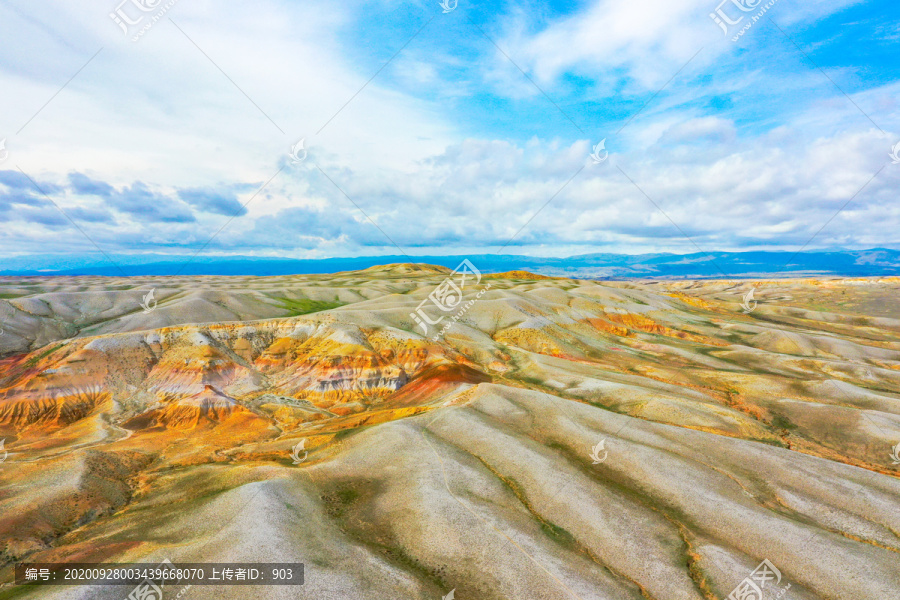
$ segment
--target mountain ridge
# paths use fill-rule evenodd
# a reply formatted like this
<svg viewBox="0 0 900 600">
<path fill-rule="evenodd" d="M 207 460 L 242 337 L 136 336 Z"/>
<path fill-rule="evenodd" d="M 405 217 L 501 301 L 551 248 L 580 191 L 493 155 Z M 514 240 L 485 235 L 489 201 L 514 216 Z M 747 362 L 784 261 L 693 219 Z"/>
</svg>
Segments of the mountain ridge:
<svg viewBox="0 0 900 600">
<path fill-rule="evenodd" d="M 99 275 L 103 276 L 240 275 L 266 276 L 312 274 L 332 274 L 391 265 L 426 265 L 452 269 L 467 259 L 483 273 L 492 273 L 525 270 L 541 275 L 571 277 L 585 279 L 695 279 L 833 276 L 850 277 L 900 275 L 900 250 L 873 248 L 864 250 L 832 250 L 801 252 L 782 251 L 704 252 L 686 254 L 658 253 L 629 255 L 625 254 L 595 253 L 562 257 L 541 257 L 495 254 L 344 257 L 316 259 L 295 259 L 240 256 L 210 256 L 187 259 L 176 255 L 111 255 L 110 260 L 94 255 L 40 255 L 0 258 L 0 276 Z"/>
</svg>

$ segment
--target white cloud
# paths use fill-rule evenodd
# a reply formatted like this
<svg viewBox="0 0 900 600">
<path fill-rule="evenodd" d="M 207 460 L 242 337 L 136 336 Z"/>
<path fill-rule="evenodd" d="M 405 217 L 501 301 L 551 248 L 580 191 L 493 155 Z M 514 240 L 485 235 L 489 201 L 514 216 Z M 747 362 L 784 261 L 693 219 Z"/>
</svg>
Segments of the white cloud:
<svg viewBox="0 0 900 600">
<path fill-rule="evenodd" d="M 555 194 L 559 195 L 526 227 L 508 250 L 562 255 L 597 251 L 694 251 L 693 245 L 616 169 L 620 165 L 702 248 L 735 249 L 776 242 L 799 248 L 886 161 L 890 143 L 842 96 L 810 105 L 798 102 L 789 118 L 753 105 L 779 127 L 749 124 L 678 98 L 658 97 L 627 130 L 628 138 L 608 138 L 609 162 L 594 166 L 587 157 L 596 140 L 476 135 L 463 131 L 460 114 L 415 95 L 415 86 L 433 86 L 445 97 L 454 83 L 441 79 L 443 71 L 410 52 L 390 68 L 399 90 L 377 77 L 318 136 L 314 133 L 369 80 L 341 46 L 342 36 L 360 14 L 356 4 L 287 4 L 270 0 L 250 5 L 181 0 L 168 14 L 286 133 L 282 133 L 167 20 L 159 21 L 138 44 L 123 38 L 103 7 L 84 10 L 72 1 L 0 9 L 0 87 L 16 91 L 0 97 L 0 113 L 17 129 L 101 46 L 105 49 L 19 136 L 9 135 L 10 169 L 17 165 L 38 179 L 63 185 L 74 171 L 120 189 L 139 190 L 141 181 L 158 197 L 153 224 L 124 202 L 117 205 L 69 192 L 59 195 L 60 205 L 78 215 L 92 238 L 107 251 L 198 248 L 228 220 L 226 206 L 247 202 L 255 192 L 248 184 L 267 181 L 281 166 L 287 167 L 207 249 L 211 252 L 278 254 L 300 256 L 396 252 L 353 204 L 357 203 L 388 235 L 410 252 L 455 253 L 499 248 Z M 607 91 L 658 89 L 708 38 L 714 47 L 705 61 L 728 48 L 710 18 L 708 0 L 616 2 L 601 0 L 536 32 L 522 15 L 499 26 L 507 34 L 500 44 L 551 91 L 562 76 L 590 76 L 587 102 L 604 81 L 619 81 Z M 814 244 L 890 245 L 896 237 L 898 169 L 889 166 L 821 235 Z M 44 203 L 16 205 L 17 230 L 1 233 L 4 245 L 33 252 L 93 248 Z M 759 68 L 746 77 L 713 80 L 705 94 L 755 90 L 775 79 L 787 94 L 814 85 L 832 85 L 814 71 L 799 79 Z M 900 129 L 896 84 L 854 94 L 854 100 L 886 129 Z M 540 94 L 486 42 L 486 53 L 475 63 L 495 70 L 493 88 L 511 96 Z M 240 186 L 226 202 L 194 194 L 192 206 L 180 201 L 177 189 Z M 311 157 L 299 167 L 289 166 L 287 150 L 305 136 Z M 809 10 L 778 3 L 786 24 L 805 16 Z M 818 6 L 824 14 L 852 3 L 841 0 Z M 314 161 L 352 198 L 352 203 L 313 166 Z M 182 220 L 158 225 L 165 211 Z M 562 191 L 561 186 L 583 165 L 585 169 Z"/>
<path fill-rule="evenodd" d="M 246 97 L 165 17 L 135 43 L 124 37 L 108 15 L 115 3 L 87 11 L 69 1 L 26 5 L 16 11 L 0 6 L 0 32 L 5 40 L 0 55 L 0 88 L 16 91 L 0 98 L 0 112 L 7 116 L 10 157 L 26 171 L 63 172 L 92 170 L 121 185 L 140 178 L 170 185 L 205 185 L 232 178 L 244 181 L 268 179 L 277 168 L 278 159 L 301 137 L 306 136 L 310 146 L 361 161 L 401 167 L 442 146 L 451 130 L 429 106 L 371 82 L 317 138 L 314 133 L 365 84 L 371 74 L 363 73 L 341 53 L 339 38 L 342 26 L 351 19 L 351 6 L 323 3 L 302 6 L 272 1 L 224 6 L 207 2 L 179 2 L 167 13 L 251 99 Z M 17 136 L 13 131 L 24 123 L 102 46 L 102 52 Z M 285 131 L 281 133 L 253 103 Z"/>
<path fill-rule="evenodd" d="M 538 28 L 530 22 L 529 13 L 520 12 L 517 20 L 508 26 L 501 44 L 542 82 L 549 84 L 565 73 L 576 73 L 608 82 L 608 95 L 621 92 L 621 83 L 637 87 L 633 91 L 659 89 L 702 48 L 704 53 L 698 57 L 698 63 L 709 66 L 719 55 L 737 51 L 741 48 L 722 38 L 722 32 L 709 16 L 717 6 L 717 0 L 633 0 L 626 2 L 618 0 L 592 0 L 578 13 L 560 18 Z M 771 15 L 788 24 L 800 21 L 810 23 L 857 3 L 862 0 L 817 0 L 800 6 L 787 2 L 777 3 Z"/>
</svg>

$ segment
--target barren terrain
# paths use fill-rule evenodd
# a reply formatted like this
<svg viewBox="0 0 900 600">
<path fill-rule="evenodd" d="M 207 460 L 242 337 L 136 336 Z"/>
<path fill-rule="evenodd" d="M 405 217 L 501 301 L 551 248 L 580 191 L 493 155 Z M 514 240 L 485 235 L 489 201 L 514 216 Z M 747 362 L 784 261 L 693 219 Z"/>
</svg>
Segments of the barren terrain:
<svg viewBox="0 0 900 600">
<path fill-rule="evenodd" d="M 463 288 L 466 311 L 440 336 L 448 317 L 424 335 L 411 314 L 450 274 L 443 266 L 395 265 L 332 275 L 270 277 L 0 278 L 0 433 L 9 456 L 0 466 L 0 598 L 115 599 L 128 595 L 120 588 L 14 587 L 11 566 L 18 561 L 199 562 L 304 562 L 307 582 L 301 587 L 193 587 L 184 598 L 439 599 L 455 589 L 455 599 L 709 600 L 725 597 L 765 558 L 780 570 L 782 578 L 767 599 L 789 584 L 788 600 L 900 599 L 900 466 L 890 453 L 900 441 L 900 315 L 897 278 L 750 281 L 596 282 L 513 273 L 485 276 Z M 740 305 L 752 288 L 755 294 L 749 313 Z"/>
</svg>

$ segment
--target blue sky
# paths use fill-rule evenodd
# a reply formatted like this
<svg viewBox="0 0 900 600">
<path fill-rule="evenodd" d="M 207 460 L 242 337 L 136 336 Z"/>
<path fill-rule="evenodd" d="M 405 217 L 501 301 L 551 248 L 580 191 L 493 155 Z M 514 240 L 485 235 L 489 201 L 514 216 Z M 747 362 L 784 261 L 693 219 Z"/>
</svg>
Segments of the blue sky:
<svg viewBox="0 0 900 600">
<path fill-rule="evenodd" d="M 86 8 L 73 1 L 30 2 L 0 1 L 0 136 L 8 153 L 0 166 L 0 255 L 60 252 L 231 254 L 305 258 L 389 254 L 454 254 L 498 252 L 539 255 L 819 248 L 898 247 L 900 168 L 889 156 L 900 132 L 900 7 L 888 1 L 694 0 L 600 0 L 572 3 L 459 3 L 446 14 L 438 2 L 215 2 L 191 0 L 119 0 Z M 744 18 L 725 35 L 709 16 L 718 8 L 731 19 Z M 125 32 L 109 17 L 116 9 L 137 23 Z M 597 165 L 588 155 L 603 139 L 609 157 Z M 303 138 L 306 160 L 294 164 L 288 153 Z M 735 41 L 731 38 L 767 5 L 766 13 Z M 138 39 L 135 32 L 165 11 Z"/>
</svg>

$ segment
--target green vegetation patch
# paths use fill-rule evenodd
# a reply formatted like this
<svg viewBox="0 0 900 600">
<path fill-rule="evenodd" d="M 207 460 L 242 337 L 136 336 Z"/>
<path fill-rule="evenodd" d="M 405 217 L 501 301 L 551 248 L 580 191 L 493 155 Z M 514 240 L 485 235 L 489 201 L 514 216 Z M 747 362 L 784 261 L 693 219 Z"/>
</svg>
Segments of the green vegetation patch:
<svg viewBox="0 0 900 600">
<path fill-rule="evenodd" d="M 782 440 L 766 438 L 750 437 L 745 440 L 750 441 L 762 443 L 781 448 L 789 449 L 789 445 L 782 441 Z"/>
<path fill-rule="evenodd" d="M 540 519 L 539 522 L 543 533 L 562 546 L 568 549 L 577 551 L 580 546 L 575 537 L 567 530 L 551 522 Z"/>
<path fill-rule="evenodd" d="M 793 423 L 786 417 L 779 414 L 775 414 L 772 420 L 772 425 L 777 428 L 786 430 L 790 431 L 791 430 L 797 429 L 797 425 Z"/>
<path fill-rule="evenodd" d="M 275 298 L 283 307 L 290 312 L 290 316 L 296 316 L 318 312 L 335 308 L 345 305 L 345 303 L 336 301 L 319 301 L 306 298 L 296 299 L 285 298 Z"/>
<path fill-rule="evenodd" d="M 534 386 L 543 388 L 547 387 L 545 381 L 542 379 L 532 376 L 518 375 L 516 378 L 522 382 L 530 384 Z"/>
<path fill-rule="evenodd" d="M 61 344 L 54 347 L 52 347 L 37 355 L 28 359 L 25 364 L 26 368 L 31 368 L 35 366 L 40 360 L 48 356 L 57 350 L 65 346 L 65 344 Z"/>
<path fill-rule="evenodd" d="M 362 495 L 359 491 L 350 487 L 343 487 L 322 496 L 326 512 L 331 518 L 343 518 L 349 509 Z"/>
</svg>

